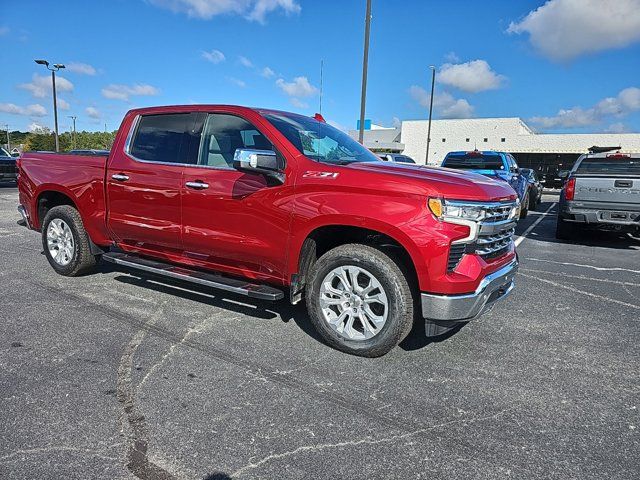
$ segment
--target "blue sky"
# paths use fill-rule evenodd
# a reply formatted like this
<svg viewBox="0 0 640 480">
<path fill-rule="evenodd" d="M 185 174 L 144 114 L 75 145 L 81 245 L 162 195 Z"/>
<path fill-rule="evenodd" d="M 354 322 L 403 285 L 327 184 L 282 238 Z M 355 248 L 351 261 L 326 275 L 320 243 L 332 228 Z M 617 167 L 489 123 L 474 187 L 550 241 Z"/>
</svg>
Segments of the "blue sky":
<svg viewBox="0 0 640 480">
<path fill-rule="evenodd" d="M 365 0 L 142 0 L 60 1 L 4 0 L 0 6 L 0 48 L 3 73 L 0 77 L 0 125 L 23 131 L 35 125 L 53 126 L 49 72 L 32 61 L 39 58 L 68 65 L 58 81 L 60 129 L 69 130 L 69 114 L 78 116 L 78 130 L 116 129 L 125 111 L 138 106 L 191 103 L 228 103 L 284 109 L 313 115 L 319 109 L 320 61 L 324 61 L 323 115 L 341 128 L 354 128 L 359 114 Z M 435 118 L 520 116 L 542 132 L 640 131 L 640 0 L 561 0 L 539 1 L 483 0 L 373 0 L 367 117 L 387 127 L 401 120 L 426 118 L 430 82 L 429 64 L 438 67 L 435 101 Z"/>
</svg>

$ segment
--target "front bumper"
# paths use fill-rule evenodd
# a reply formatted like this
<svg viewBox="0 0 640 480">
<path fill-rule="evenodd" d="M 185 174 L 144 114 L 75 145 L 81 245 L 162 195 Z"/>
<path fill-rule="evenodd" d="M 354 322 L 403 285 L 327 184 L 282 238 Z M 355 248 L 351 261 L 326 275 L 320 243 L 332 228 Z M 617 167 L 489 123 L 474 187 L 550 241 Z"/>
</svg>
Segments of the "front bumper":
<svg viewBox="0 0 640 480">
<path fill-rule="evenodd" d="M 481 315 L 497 301 L 507 296 L 514 289 L 514 278 L 518 269 L 518 262 L 516 258 L 513 261 L 496 271 L 483 278 L 475 292 L 461 295 L 442 295 L 421 293 L 422 313 L 424 318 L 428 320 L 452 322 L 466 322 Z"/>
</svg>

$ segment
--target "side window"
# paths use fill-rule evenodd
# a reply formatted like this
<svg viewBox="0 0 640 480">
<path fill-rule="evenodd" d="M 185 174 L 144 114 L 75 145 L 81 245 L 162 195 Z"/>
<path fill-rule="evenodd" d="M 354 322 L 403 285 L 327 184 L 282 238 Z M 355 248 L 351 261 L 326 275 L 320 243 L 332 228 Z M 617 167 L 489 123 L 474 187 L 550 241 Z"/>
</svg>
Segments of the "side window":
<svg viewBox="0 0 640 480">
<path fill-rule="evenodd" d="M 510 160 L 511 167 L 511 171 L 516 172 L 518 168 L 519 168 L 515 159 L 510 153 L 508 156 L 508 157 Z"/>
<path fill-rule="evenodd" d="M 274 150 L 273 144 L 249 122 L 237 116 L 226 114 L 210 114 L 207 119 L 203 130 L 198 163 L 200 165 L 218 168 L 232 168 L 236 149 L 243 148 L 262 150 Z"/>
<path fill-rule="evenodd" d="M 184 164 L 195 164 L 197 160 L 198 145 L 199 143 L 204 115 L 200 113 L 182 113 L 176 114 L 145 115 L 140 118 L 129 150 L 130 154 L 138 159 L 153 162 Z"/>
</svg>

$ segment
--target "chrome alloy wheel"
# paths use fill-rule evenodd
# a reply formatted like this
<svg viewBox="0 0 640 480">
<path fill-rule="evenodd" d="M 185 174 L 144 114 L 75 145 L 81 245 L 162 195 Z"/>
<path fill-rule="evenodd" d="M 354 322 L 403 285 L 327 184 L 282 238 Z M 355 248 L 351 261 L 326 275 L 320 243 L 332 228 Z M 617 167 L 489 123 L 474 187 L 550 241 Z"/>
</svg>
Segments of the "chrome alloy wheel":
<svg viewBox="0 0 640 480">
<path fill-rule="evenodd" d="M 332 270 L 325 276 L 320 289 L 320 305 L 324 319 L 330 327 L 345 339 L 358 341 L 370 339 L 379 333 L 387 320 L 389 309 L 389 304 L 386 293 L 382 285 L 375 276 L 368 271 L 360 267 L 347 265 L 338 267 Z"/>
<path fill-rule="evenodd" d="M 66 266 L 72 261 L 75 251 L 75 243 L 72 231 L 67 223 L 63 219 L 55 218 L 49 224 L 47 231 L 47 244 L 50 255 L 57 264 L 61 266 Z"/>
</svg>

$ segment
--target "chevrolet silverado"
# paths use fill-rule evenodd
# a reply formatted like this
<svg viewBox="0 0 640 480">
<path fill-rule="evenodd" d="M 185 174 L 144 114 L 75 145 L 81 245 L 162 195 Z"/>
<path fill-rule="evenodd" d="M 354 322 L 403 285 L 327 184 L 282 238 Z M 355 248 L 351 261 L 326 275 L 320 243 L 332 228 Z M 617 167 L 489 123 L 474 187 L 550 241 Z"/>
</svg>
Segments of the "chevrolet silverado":
<svg viewBox="0 0 640 480">
<path fill-rule="evenodd" d="M 235 106 L 193 105 L 136 109 L 126 113 L 109 156 L 26 153 L 18 163 L 20 212 L 27 226 L 41 233 L 44 253 L 51 267 L 60 275 L 73 276 L 89 272 L 101 258 L 125 268 L 199 284 L 258 299 L 276 301 L 286 296 L 294 304 L 304 299 L 312 323 L 327 344 L 351 354 L 371 357 L 384 355 L 407 336 L 417 318 L 424 322 L 427 335 L 437 335 L 480 315 L 511 291 L 518 264 L 512 236 L 520 207 L 515 193 L 508 184 L 470 173 L 382 161 L 349 136 L 327 124 L 318 114 L 313 118 L 284 112 Z"/>
</svg>

